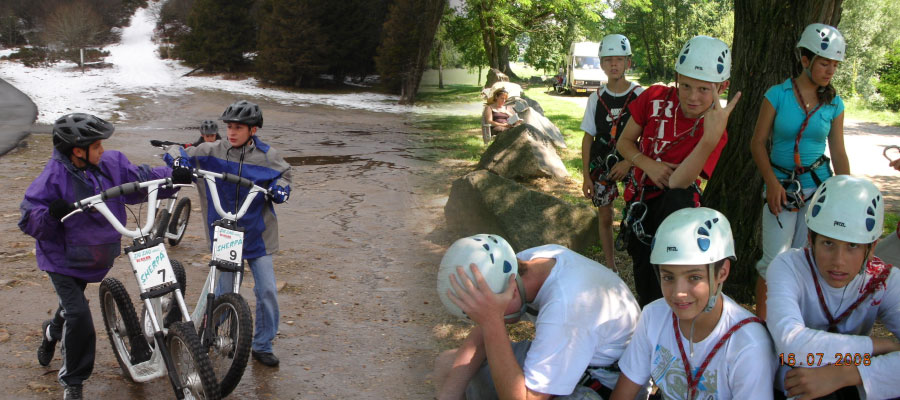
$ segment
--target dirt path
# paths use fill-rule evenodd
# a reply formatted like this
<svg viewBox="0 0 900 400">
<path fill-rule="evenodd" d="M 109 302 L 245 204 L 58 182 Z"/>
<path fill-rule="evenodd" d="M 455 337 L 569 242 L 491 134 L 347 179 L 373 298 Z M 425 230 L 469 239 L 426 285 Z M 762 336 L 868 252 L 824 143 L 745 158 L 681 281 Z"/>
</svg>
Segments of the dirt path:
<svg viewBox="0 0 900 400">
<path fill-rule="evenodd" d="M 427 376 L 438 345 L 433 332 L 445 317 L 434 294 L 434 275 L 444 247 L 435 228 L 442 220 L 442 208 L 420 189 L 421 173 L 430 166 L 407 149 L 419 147 L 414 129 L 396 115 L 318 107 L 286 107 L 253 98 L 265 112 L 265 127 L 260 134 L 295 166 L 292 201 L 277 208 L 280 223 L 281 249 L 275 258 L 277 280 L 285 282 L 279 296 L 282 323 L 274 348 L 282 363 L 278 370 L 251 362 L 232 398 L 253 399 L 389 398 L 414 399 L 431 397 Z M 0 330 L 0 387 L 4 388 L 0 398 L 33 399 L 61 398 L 56 376 L 61 363 L 59 353 L 48 368 L 39 367 L 34 354 L 40 340 L 39 325 L 56 307 L 56 298 L 47 276 L 36 269 L 33 240 L 17 230 L 18 206 L 26 187 L 39 173 L 50 154 L 50 136 L 31 135 L 26 145 L 0 158 L 0 179 L 7 185 L 0 198 L 0 258 L 5 262 L 0 277 L 0 302 L 6 306 Z M 117 123 L 117 132 L 104 147 L 124 151 L 133 161 L 160 165 L 147 139 L 194 141 L 198 131 L 185 128 L 217 115 L 234 98 L 220 92 L 199 92 L 195 95 L 149 101 L 135 99 L 125 104 L 134 119 Z M 114 393 L 120 398 L 169 398 L 172 393 L 167 381 L 160 379 L 144 384 L 128 383 L 121 375 L 104 330 L 97 299 L 97 284 L 91 284 L 86 291 L 91 301 L 97 335 L 97 358 L 94 372 L 85 389 L 88 399 Z M 169 249 L 171 257 L 183 261 L 188 272 L 187 302 L 194 305 L 206 274 L 207 250 L 200 221 L 196 190 L 188 191 L 196 206 L 183 244 Z M 124 281 L 136 302 L 136 286 L 122 257 L 109 275 Z M 252 279 L 246 280 L 242 292 L 253 308 Z"/>
</svg>

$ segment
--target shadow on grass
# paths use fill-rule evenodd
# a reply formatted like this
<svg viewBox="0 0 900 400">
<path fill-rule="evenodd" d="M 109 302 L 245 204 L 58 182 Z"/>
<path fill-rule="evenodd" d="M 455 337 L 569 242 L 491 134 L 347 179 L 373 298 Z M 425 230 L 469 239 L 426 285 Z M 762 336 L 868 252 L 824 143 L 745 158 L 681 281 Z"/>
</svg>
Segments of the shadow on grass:
<svg viewBox="0 0 900 400">
<path fill-rule="evenodd" d="M 418 119 L 413 123 L 418 127 L 424 130 L 423 139 L 427 151 L 425 156 L 435 161 L 444 158 L 464 160 L 477 162 L 484 150 L 484 145 L 481 136 L 480 121 L 471 116 L 431 116 Z"/>
<path fill-rule="evenodd" d="M 454 103 L 480 101 L 480 93 L 482 89 L 480 86 L 472 85 L 465 85 L 459 84 L 457 85 L 445 85 L 445 89 L 439 89 L 436 87 L 426 87 L 416 95 L 416 103 L 433 104 Z"/>
</svg>

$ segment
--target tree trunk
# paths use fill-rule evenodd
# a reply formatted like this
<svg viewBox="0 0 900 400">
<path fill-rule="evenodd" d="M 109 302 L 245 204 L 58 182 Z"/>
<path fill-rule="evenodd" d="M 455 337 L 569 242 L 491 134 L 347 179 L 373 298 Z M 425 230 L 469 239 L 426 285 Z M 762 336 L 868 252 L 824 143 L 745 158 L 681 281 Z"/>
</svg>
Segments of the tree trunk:
<svg viewBox="0 0 900 400">
<path fill-rule="evenodd" d="M 444 89 L 442 73 L 443 60 L 442 59 L 443 48 L 443 44 L 444 43 L 440 42 L 437 44 L 436 51 L 437 52 L 436 56 L 438 67 L 439 89 Z"/>
<path fill-rule="evenodd" d="M 519 81 L 522 79 L 516 75 L 511 69 L 509 62 L 509 45 L 500 46 L 499 53 L 499 59 L 500 71 L 507 75 L 511 81 Z"/>
<path fill-rule="evenodd" d="M 421 34 L 418 45 L 418 51 L 411 66 L 411 70 L 404 74 L 401 83 L 401 96 L 398 104 L 413 104 L 417 93 L 421 78 L 427 63 L 437 29 L 440 23 L 447 0 L 423 0 L 424 4 L 424 11 L 421 16 L 422 26 Z"/>
<path fill-rule="evenodd" d="M 800 0 L 789 2 L 774 0 L 735 0 L 735 17 L 731 77 L 730 99 L 737 92 L 743 93 L 739 103 L 729 119 L 727 143 L 714 174 L 704 191 L 703 205 L 719 210 L 729 218 L 733 232 L 738 260 L 727 281 L 725 291 L 739 302 L 752 302 L 755 282 L 758 275 L 755 266 L 761 255 L 760 224 L 763 201 L 762 197 L 763 181 L 752 158 L 749 148 L 760 106 L 767 89 L 800 72 L 799 59 L 795 47 L 803 28 L 810 23 L 821 22 L 834 26 L 839 23 L 842 0 Z"/>
<path fill-rule="evenodd" d="M 485 52 L 489 63 L 489 67 L 499 69 L 500 67 L 497 42 L 497 37 L 491 14 L 493 5 L 493 0 L 481 0 L 479 9 L 479 21 L 481 29 Z"/>
</svg>

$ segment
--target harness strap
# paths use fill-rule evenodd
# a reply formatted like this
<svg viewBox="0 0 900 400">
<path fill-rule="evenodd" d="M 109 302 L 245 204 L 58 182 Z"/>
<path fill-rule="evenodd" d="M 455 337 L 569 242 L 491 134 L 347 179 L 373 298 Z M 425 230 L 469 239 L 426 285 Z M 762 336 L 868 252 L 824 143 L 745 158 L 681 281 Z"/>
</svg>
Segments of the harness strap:
<svg viewBox="0 0 900 400">
<path fill-rule="evenodd" d="M 686 355 L 681 339 L 680 330 L 678 326 L 678 319 L 674 312 L 672 313 L 673 327 L 683 363 L 684 364 L 689 393 L 688 400 L 693 399 L 696 394 L 697 387 L 702 376 L 711 361 L 719 350 L 736 331 L 747 324 L 754 322 L 759 323 L 764 325 L 764 323 L 759 317 L 749 317 L 742 320 L 731 327 L 718 341 L 699 367 L 696 374 L 691 373 L 690 361 Z"/>
<path fill-rule="evenodd" d="M 773 163 L 771 164 L 773 168 L 789 176 L 795 177 L 806 173 L 810 173 L 813 180 L 817 187 L 821 185 L 822 181 L 817 175 L 814 170 L 830 162 L 830 158 L 823 154 L 812 163 L 809 166 L 790 169 L 779 166 Z"/>
<path fill-rule="evenodd" d="M 810 252 L 809 248 L 805 248 L 804 253 L 813 278 L 819 302 L 822 310 L 829 322 L 828 332 L 837 332 L 837 325 L 841 322 L 871 295 L 882 286 L 889 276 L 891 268 L 887 267 L 878 257 L 874 257 L 866 263 L 866 271 L 874 271 L 872 278 L 866 284 L 857 300 L 840 315 L 837 318 L 833 317 L 824 299 L 823 292 L 821 288 Z"/>
</svg>

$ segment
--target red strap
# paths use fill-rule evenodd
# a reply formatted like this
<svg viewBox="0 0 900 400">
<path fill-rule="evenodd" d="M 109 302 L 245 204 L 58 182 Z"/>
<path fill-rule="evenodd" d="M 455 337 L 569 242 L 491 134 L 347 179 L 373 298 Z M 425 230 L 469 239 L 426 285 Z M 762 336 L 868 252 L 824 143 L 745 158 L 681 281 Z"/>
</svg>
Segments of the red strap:
<svg viewBox="0 0 900 400">
<path fill-rule="evenodd" d="M 702 376 L 711 361 L 719 350 L 732 335 L 740 328 L 752 322 L 763 324 L 765 323 L 758 317 L 749 317 L 742 320 L 731 327 L 719 340 L 703 361 L 696 374 L 691 374 L 690 362 L 684 350 L 678 325 L 678 319 L 674 312 L 672 313 L 673 327 L 683 363 L 687 379 L 689 394 L 688 400 L 693 399 L 696 393 L 697 387 Z"/>
<path fill-rule="evenodd" d="M 612 121 L 612 126 L 610 132 L 610 146 L 614 148 L 617 137 L 617 128 L 618 122 L 624 113 L 630 102 L 631 94 L 632 96 L 634 89 L 638 86 L 634 85 L 636 86 L 631 87 L 627 93 L 624 105 L 619 113 Z M 599 87 L 597 91 L 598 101 L 600 105 L 602 105 L 608 115 L 612 118 L 611 110 L 605 103 L 600 93 Z"/>
<path fill-rule="evenodd" d="M 837 332 L 837 325 L 841 322 L 864 301 L 872 294 L 882 286 L 888 277 L 891 269 L 877 257 L 873 257 L 867 262 L 866 269 L 866 273 L 872 275 L 872 277 L 862 290 L 860 295 L 854 303 L 838 317 L 834 318 L 831 313 L 825 302 L 824 297 L 810 253 L 809 248 L 804 248 L 804 253 L 813 278 L 820 305 L 825 315 L 829 322 L 828 332 Z"/>
<path fill-rule="evenodd" d="M 799 175 L 807 172 L 801 163 L 799 149 L 799 143 L 811 117 L 824 105 L 820 102 L 812 111 L 807 112 L 806 107 L 806 103 L 802 96 L 799 89 L 796 84 L 796 80 L 792 79 L 792 85 L 800 101 L 801 108 L 804 110 L 805 117 L 795 139 L 794 150 L 795 174 Z"/>
</svg>

